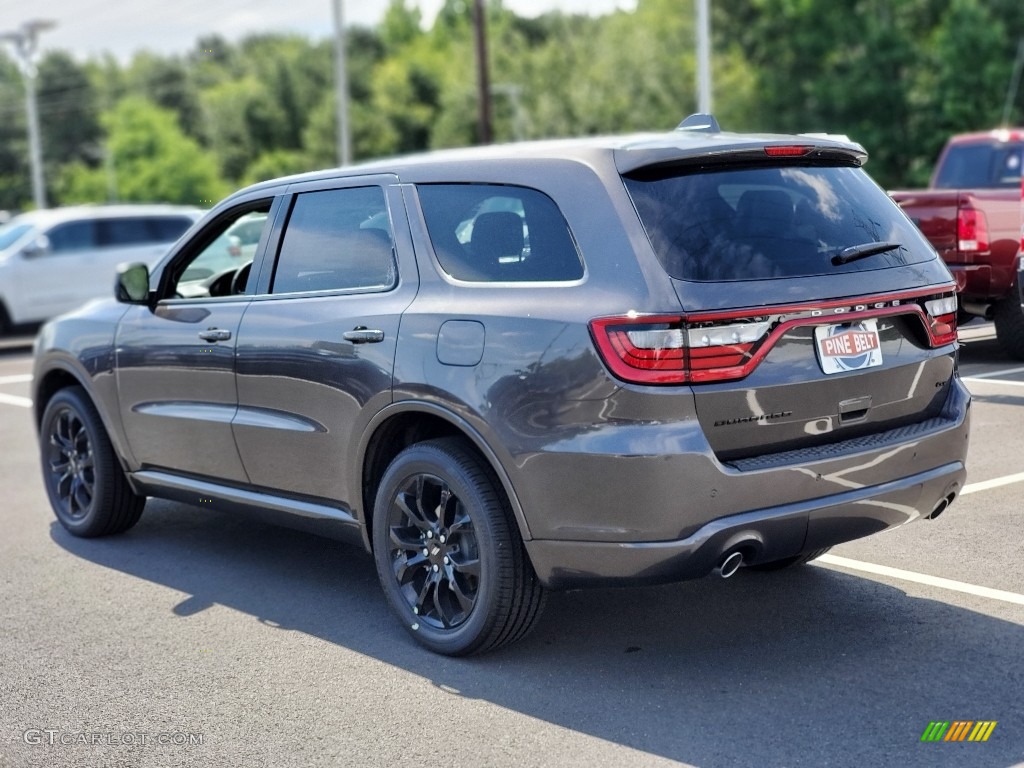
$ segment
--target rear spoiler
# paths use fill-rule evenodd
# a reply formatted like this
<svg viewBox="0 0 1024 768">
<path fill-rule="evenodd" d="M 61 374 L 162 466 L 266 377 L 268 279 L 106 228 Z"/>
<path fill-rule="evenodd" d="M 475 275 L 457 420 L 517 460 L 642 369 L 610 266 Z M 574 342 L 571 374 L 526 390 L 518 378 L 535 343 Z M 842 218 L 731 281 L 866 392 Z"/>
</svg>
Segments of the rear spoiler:
<svg viewBox="0 0 1024 768">
<path fill-rule="evenodd" d="M 620 174 L 627 175 L 642 169 L 665 170 L 670 167 L 699 165 L 703 166 L 770 163 L 775 164 L 782 160 L 816 164 L 833 164 L 861 167 L 867 160 L 867 152 L 861 145 L 834 137 L 824 138 L 817 135 L 763 136 L 700 133 L 695 136 L 680 133 L 679 137 L 674 136 L 639 142 L 614 150 L 614 161 Z"/>
</svg>

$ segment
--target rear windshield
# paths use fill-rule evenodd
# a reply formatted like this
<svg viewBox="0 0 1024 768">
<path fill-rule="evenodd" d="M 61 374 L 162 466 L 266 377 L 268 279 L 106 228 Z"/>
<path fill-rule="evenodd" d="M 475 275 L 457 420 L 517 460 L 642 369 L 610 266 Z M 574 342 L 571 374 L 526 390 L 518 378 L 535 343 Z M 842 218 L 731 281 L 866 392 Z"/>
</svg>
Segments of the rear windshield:
<svg viewBox="0 0 1024 768">
<path fill-rule="evenodd" d="M 807 276 L 879 269 L 928 261 L 937 258 L 933 250 L 890 198 L 858 167 L 789 166 L 727 169 L 718 171 L 644 171 L 623 179 L 653 247 L 666 271 L 674 278 L 695 281 L 728 281 Z M 888 242 L 897 247 L 837 265 L 832 260 L 854 246 Z"/>
<path fill-rule="evenodd" d="M 1022 149 L 1024 145 L 1012 144 L 973 143 L 953 145 L 949 147 L 942 161 L 933 187 L 940 189 L 983 188 L 1018 188 L 1021 183 Z"/>
</svg>

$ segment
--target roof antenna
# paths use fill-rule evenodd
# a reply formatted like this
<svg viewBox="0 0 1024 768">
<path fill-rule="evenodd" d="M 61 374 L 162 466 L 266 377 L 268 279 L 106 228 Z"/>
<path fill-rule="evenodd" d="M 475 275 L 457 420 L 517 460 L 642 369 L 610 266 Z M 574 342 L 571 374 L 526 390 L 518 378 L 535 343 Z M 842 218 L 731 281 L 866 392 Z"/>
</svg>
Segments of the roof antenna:
<svg viewBox="0 0 1024 768">
<path fill-rule="evenodd" d="M 677 126 L 676 130 L 683 131 L 699 131 L 711 133 L 720 133 L 721 129 L 719 124 L 715 118 L 711 114 L 698 113 L 690 115 Z"/>
</svg>

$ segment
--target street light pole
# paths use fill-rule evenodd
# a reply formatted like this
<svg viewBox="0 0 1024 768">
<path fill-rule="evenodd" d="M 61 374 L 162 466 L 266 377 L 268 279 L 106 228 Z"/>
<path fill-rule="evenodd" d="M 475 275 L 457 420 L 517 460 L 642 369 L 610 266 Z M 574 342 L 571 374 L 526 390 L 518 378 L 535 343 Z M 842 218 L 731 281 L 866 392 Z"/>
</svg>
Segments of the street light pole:
<svg viewBox="0 0 1024 768">
<path fill-rule="evenodd" d="M 712 109 L 711 67 L 710 58 L 710 37 L 709 0 L 696 0 L 697 22 L 697 58 L 698 112 L 705 114 L 710 114 Z"/>
<path fill-rule="evenodd" d="M 19 31 L 0 34 L 0 40 L 11 41 L 21 61 L 25 82 L 27 116 L 31 174 L 34 203 L 37 209 L 45 209 L 47 205 L 43 174 L 41 145 L 36 100 L 35 80 L 36 76 L 35 58 L 39 33 L 52 28 L 56 25 L 54 21 L 33 20 L 24 23 Z"/>
<path fill-rule="evenodd" d="M 337 130 L 338 158 L 342 166 L 350 165 L 351 160 L 351 147 L 348 111 L 349 91 L 346 64 L 346 54 L 344 34 L 343 9 L 343 0 L 333 0 L 334 29 L 335 45 L 335 71 Z"/>
</svg>

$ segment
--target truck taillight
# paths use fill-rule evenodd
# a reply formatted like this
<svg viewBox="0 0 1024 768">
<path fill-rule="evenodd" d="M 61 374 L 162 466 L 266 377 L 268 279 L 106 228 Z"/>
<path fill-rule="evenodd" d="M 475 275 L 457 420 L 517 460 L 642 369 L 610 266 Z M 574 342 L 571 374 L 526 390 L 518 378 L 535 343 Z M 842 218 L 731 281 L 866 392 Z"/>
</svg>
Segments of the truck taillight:
<svg viewBox="0 0 1024 768">
<path fill-rule="evenodd" d="M 957 227 L 958 250 L 967 253 L 984 253 L 989 251 L 989 237 L 986 216 L 982 211 L 970 208 L 962 208 L 958 210 Z"/>
</svg>

